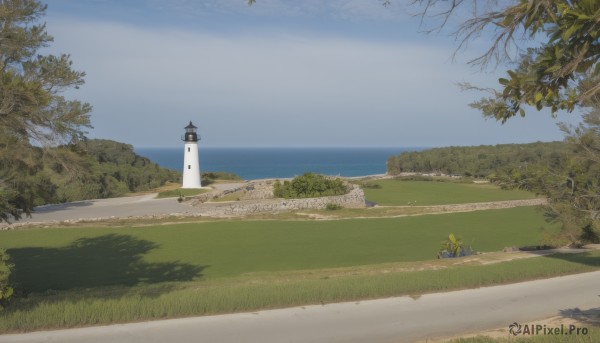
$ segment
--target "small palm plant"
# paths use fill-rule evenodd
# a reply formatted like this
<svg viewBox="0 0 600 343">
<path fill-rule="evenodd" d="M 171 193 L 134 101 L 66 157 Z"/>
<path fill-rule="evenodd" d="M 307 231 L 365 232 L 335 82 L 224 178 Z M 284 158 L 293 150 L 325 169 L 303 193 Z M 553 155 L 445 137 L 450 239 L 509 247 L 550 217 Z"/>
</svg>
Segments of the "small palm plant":
<svg viewBox="0 0 600 343">
<path fill-rule="evenodd" d="M 460 237 L 456 237 L 453 233 L 450 233 L 447 240 L 443 241 L 441 249 L 438 254 L 438 258 L 444 258 L 457 257 L 471 255 L 472 253 L 470 248 L 465 248 L 462 240 Z"/>
<path fill-rule="evenodd" d="M 462 250 L 462 242 L 461 238 L 456 238 L 454 234 L 450 233 L 447 240 L 443 242 L 443 248 L 447 251 L 454 257 L 455 257 L 459 256 Z"/>
</svg>

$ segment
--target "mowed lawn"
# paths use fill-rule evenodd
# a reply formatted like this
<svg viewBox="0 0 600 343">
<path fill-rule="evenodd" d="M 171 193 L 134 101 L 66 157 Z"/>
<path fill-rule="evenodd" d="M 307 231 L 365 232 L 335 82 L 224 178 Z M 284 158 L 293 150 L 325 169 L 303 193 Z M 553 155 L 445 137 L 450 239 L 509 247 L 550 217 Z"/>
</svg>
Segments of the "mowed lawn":
<svg viewBox="0 0 600 343">
<path fill-rule="evenodd" d="M 383 180 L 369 182 L 380 186 L 382 188 L 364 188 L 366 199 L 381 205 L 417 205 L 415 206 L 471 203 L 512 200 L 529 199 L 536 198 L 536 195 L 530 192 L 519 190 L 504 190 L 495 185 L 487 183 L 483 184 L 425 181 Z"/>
<path fill-rule="evenodd" d="M 545 222 L 541 213 L 531 206 L 509 209 L 398 218 L 319 221 L 231 221 L 196 223 L 132 228 L 69 228 L 20 230 L 0 232 L 0 246 L 7 249 L 16 266 L 14 273 L 15 281 L 26 290 L 35 292 L 104 286 L 148 284 L 166 281 L 206 280 L 252 273 L 345 267 L 391 262 L 428 260 L 435 259 L 441 242 L 450 232 L 460 236 L 477 251 L 497 251 L 504 247 L 538 244 L 545 233 L 558 231 L 558 227 Z"/>
</svg>

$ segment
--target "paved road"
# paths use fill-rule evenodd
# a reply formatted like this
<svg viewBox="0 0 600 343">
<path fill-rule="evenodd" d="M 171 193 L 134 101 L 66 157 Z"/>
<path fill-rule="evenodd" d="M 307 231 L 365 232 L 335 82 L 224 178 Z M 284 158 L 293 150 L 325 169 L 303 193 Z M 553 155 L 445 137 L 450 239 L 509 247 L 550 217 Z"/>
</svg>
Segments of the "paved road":
<svg viewBox="0 0 600 343">
<path fill-rule="evenodd" d="M 185 203 L 178 203 L 176 198 L 155 199 L 156 193 L 137 196 L 103 199 L 89 200 L 53 205 L 36 207 L 30 218 L 26 217 L 16 223 L 37 223 L 84 220 L 95 219 L 122 218 L 143 216 L 179 214 L 193 215 L 198 213 L 198 209 Z M 244 183 L 223 183 L 212 186 L 218 190 L 225 190 L 238 187 Z M 0 223 L 1 226 L 7 223 Z"/>
<path fill-rule="evenodd" d="M 417 299 L 402 297 L 357 302 L 310 306 L 257 312 L 159 321 L 14 335 L 0 336 L 0 342 L 59 342 L 63 343 L 128 342 L 183 342 L 237 343 L 242 342 L 278 343 L 289 342 L 407 342 L 504 327 L 514 322 L 525 324 L 531 321 L 556 315 L 574 308 L 587 309 L 600 307 L 600 271 L 550 279 L 476 289 L 425 295 Z"/>
<path fill-rule="evenodd" d="M 149 194 L 147 195 L 118 198 L 81 201 L 62 204 L 37 207 L 33 213 L 31 218 L 25 218 L 18 222 L 45 222 L 101 218 L 123 218 L 133 216 L 166 215 L 173 213 L 184 213 L 193 214 L 197 209 L 184 203 L 178 203 L 176 198 L 154 199 L 157 194 Z"/>
</svg>

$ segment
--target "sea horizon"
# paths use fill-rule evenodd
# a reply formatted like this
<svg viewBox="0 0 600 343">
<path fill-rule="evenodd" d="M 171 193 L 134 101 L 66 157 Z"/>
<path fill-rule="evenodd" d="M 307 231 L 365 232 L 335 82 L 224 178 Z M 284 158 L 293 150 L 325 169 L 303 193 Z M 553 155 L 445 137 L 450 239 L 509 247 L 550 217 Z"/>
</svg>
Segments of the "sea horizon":
<svg viewBox="0 0 600 343">
<path fill-rule="evenodd" d="M 421 149 L 419 150 L 436 148 L 441 146 L 367 146 L 203 146 L 199 144 L 199 150 L 206 149 Z M 184 145 L 178 146 L 137 146 L 130 144 L 136 149 L 183 149 Z"/>
<path fill-rule="evenodd" d="M 426 147 L 205 147 L 201 146 L 199 150 L 200 167 L 202 172 L 215 172 L 220 171 L 238 174 L 243 179 L 287 178 L 311 172 L 335 176 L 353 177 L 386 173 L 386 162 L 389 157 L 403 152 L 427 149 Z M 179 147 L 144 147 L 134 148 L 135 152 L 142 156 L 146 157 L 163 167 L 179 171 L 183 169 L 183 146 Z"/>
</svg>

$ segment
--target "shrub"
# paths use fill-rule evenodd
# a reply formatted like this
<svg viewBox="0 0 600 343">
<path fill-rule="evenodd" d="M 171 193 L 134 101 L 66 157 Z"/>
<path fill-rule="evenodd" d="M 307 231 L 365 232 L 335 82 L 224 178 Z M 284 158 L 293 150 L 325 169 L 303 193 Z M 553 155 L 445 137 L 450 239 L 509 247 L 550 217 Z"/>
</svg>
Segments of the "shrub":
<svg viewBox="0 0 600 343">
<path fill-rule="evenodd" d="M 201 182 L 203 186 L 207 186 L 214 183 L 215 181 L 219 180 L 236 181 L 241 180 L 241 177 L 234 173 L 224 172 L 220 171 L 222 172 L 202 172 L 201 175 Z"/>
<path fill-rule="evenodd" d="M 332 203 L 328 203 L 325 208 L 325 209 L 330 211 L 339 210 L 343 208 L 341 205 Z"/>
<path fill-rule="evenodd" d="M 592 224 L 589 224 L 582 228 L 582 233 L 579 238 L 580 238 L 580 240 L 586 243 L 593 243 L 595 244 L 600 243 L 600 238 L 597 232 L 593 229 Z"/>
<path fill-rule="evenodd" d="M 274 194 L 276 197 L 287 198 L 307 198 L 328 196 L 341 195 L 345 194 L 349 191 L 342 180 L 338 178 L 329 178 L 319 174 L 310 173 L 306 173 L 296 177 L 291 181 L 284 181 L 282 184 L 279 180 L 274 183 Z"/>
<path fill-rule="evenodd" d="M 364 182 L 360 184 L 361 187 L 365 189 L 380 189 L 383 187 L 379 184 L 374 182 Z"/>
<path fill-rule="evenodd" d="M 420 175 L 409 175 L 407 176 L 398 176 L 394 177 L 394 180 L 409 181 L 434 181 L 434 178 L 430 176 Z"/>
<path fill-rule="evenodd" d="M 200 175 L 204 178 L 214 180 L 241 180 L 241 177 L 234 173 L 220 171 L 218 172 L 204 172 Z"/>
<path fill-rule="evenodd" d="M 472 255 L 472 251 L 470 247 L 466 249 L 463 245 L 462 239 L 459 237 L 455 237 L 452 233 L 448 235 L 448 239 L 442 242 L 442 246 L 440 251 L 438 254 L 438 258 L 448 258 L 466 256 Z"/>
<path fill-rule="evenodd" d="M 11 271 L 13 266 L 10 262 L 10 259 L 8 255 L 5 250 L 0 248 L 0 310 L 4 307 L 10 298 L 13 294 L 13 288 L 9 284 L 9 279 Z"/>
</svg>

